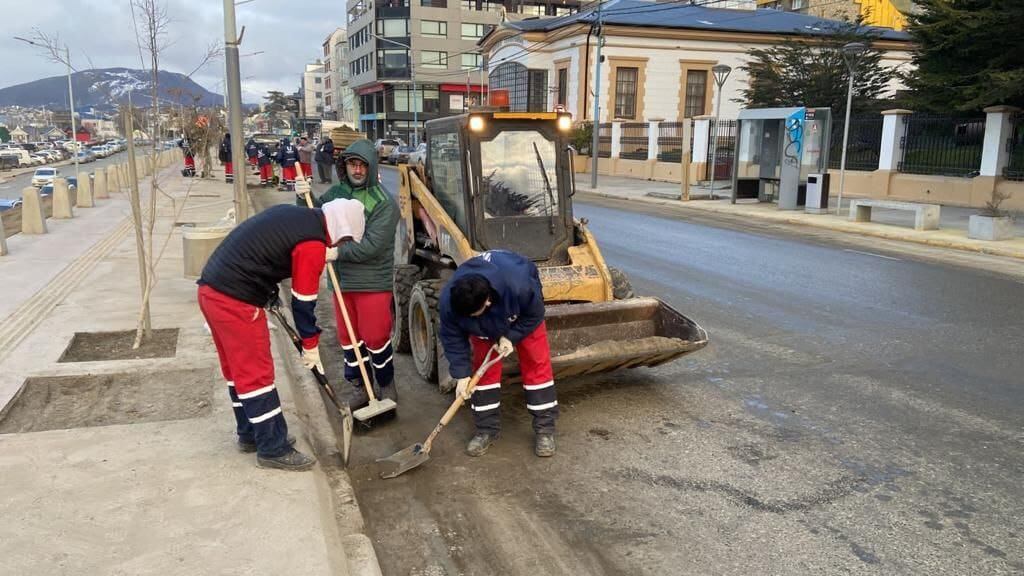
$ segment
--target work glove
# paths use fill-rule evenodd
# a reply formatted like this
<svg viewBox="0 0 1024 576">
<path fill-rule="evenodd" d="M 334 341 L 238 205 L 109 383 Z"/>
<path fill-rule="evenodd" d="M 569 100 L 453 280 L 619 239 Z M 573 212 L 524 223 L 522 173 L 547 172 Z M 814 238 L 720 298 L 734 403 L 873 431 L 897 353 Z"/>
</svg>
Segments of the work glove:
<svg viewBox="0 0 1024 576">
<path fill-rule="evenodd" d="M 325 257 L 326 262 L 333 262 L 337 260 L 338 256 L 338 247 L 334 246 L 326 246 Z"/>
<path fill-rule="evenodd" d="M 500 337 L 498 341 L 498 352 L 500 356 L 504 358 L 510 355 L 514 352 L 515 348 L 511 341 L 505 337 Z"/>
<path fill-rule="evenodd" d="M 313 193 L 308 180 L 304 178 L 296 178 L 295 185 L 295 194 L 302 199 L 304 199 L 306 193 Z"/>
<path fill-rule="evenodd" d="M 456 395 L 461 398 L 465 400 L 469 400 L 472 394 L 469 390 L 469 386 L 471 379 L 470 377 L 465 377 L 457 380 L 456 385 Z"/>
<path fill-rule="evenodd" d="M 305 347 L 302 351 L 301 360 L 304 367 L 311 370 L 315 368 L 320 374 L 324 374 L 324 370 L 320 356 L 318 347 L 315 347 L 307 349 Z"/>
</svg>

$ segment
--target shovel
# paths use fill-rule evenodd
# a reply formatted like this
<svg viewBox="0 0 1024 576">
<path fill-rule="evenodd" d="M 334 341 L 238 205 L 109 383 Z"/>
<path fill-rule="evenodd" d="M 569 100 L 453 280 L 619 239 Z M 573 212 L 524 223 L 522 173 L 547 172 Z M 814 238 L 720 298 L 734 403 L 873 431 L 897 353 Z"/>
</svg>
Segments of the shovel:
<svg viewBox="0 0 1024 576">
<path fill-rule="evenodd" d="M 314 367 L 311 371 L 325 393 L 340 415 L 341 419 L 340 426 L 341 430 L 340 439 L 341 443 L 338 447 L 343 458 L 343 462 L 347 465 L 349 458 L 353 428 L 353 415 L 349 406 L 339 400 L 330 386 L 324 374 Z M 291 339 L 299 352 L 302 353 L 302 340 L 288 322 L 279 308 L 279 304 L 276 302 L 268 308 L 272 314 Z M 336 424 L 335 419 L 331 418 L 331 423 Z M 338 431 L 335 429 L 336 437 Z"/>
<path fill-rule="evenodd" d="M 392 399 L 376 399 L 361 351 L 361 347 L 357 345 L 357 339 L 348 314 L 334 267 L 329 262 L 326 267 L 340 308 L 349 339 L 352 344 L 369 401 L 368 405 L 354 412 L 354 417 L 361 422 L 365 422 L 375 417 L 396 409 L 397 405 Z M 314 208 L 310 189 L 300 164 L 296 163 L 297 177 L 296 186 L 300 186 L 304 191 L 304 197 L 309 208 Z"/>
<path fill-rule="evenodd" d="M 455 399 L 428 437 L 423 443 L 417 443 L 394 454 L 385 458 L 378 459 L 377 462 L 384 464 L 381 477 L 385 479 L 394 478 L 428 461 L 433 440 L 452 419 L 464 402 L 463 397 L 456 393 Z M 473 375 L 468 386 L 468 393 L 472 393 L 480 379 L 490 367 L 502 360 L 503 356 L 497 355 L 491 360 L 491 355 L 498 349 L 493 345 L 485 357 L 483 362 Z"/>
</svg>

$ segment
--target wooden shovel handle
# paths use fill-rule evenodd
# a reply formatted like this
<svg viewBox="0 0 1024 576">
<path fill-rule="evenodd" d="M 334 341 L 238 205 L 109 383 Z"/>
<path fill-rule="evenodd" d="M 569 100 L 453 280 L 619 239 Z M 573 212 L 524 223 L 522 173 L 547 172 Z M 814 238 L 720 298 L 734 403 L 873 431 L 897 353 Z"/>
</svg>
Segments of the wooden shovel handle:
<svg viewBox="0 0 1024 576">
<path fill-rule="evenodd" d="M 445 426 L 447 426 L 464 403 L 463 397 L 457 393 L 455 399 L 442 417 L 439 423 L 430 434 L 423 444 L 423 452 L 429 452 L 432 443 L 435 438 Z M 503 356 L 497 354 L 492 360 L 491 355 L 497 350 L 496 346 L 492 346 L 485 357 L 483 362 L 473 375 L 469 383 L 468 390 L 471 394 L 479 381 L 489 368 L 503 359 Z"/>
</svg>

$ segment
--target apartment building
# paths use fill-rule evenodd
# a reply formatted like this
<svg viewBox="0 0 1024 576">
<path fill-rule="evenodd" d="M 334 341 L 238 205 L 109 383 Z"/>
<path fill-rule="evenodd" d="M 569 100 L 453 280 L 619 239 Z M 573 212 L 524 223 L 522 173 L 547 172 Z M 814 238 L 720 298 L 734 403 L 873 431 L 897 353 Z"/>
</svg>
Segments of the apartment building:
<svg viewBox="0 0 1024 576">
<path fill-rule="evenodd" d="M 322 118 L 324 111 L 324 64 L 319 60 L 315 63 L 306 65 L 302 76 L 299 103 L 299 117 L 304 118 Z"/>
<path fill-rule="evenodd" d="M 345 28 L 336 28 L 325 40 L 322 46 L 323 51 L 324 79 L 324 108 L 323 119 L 341 121 L 355 126 L 358 121 L 356 97 L 349 84 L 348 45 L 347 33 Z"/>
<path fill-rule="evenodd" d="M 348 0 L 349 83 L 358 101 L 360 128 L 372 138 L 395 136 L 411 143 L 427 120 L 463 112 L 486 94 L 487 83 L 482 53 L 476 43 L 501 21 L 538 16 L 558 16 L 572 14 L 580 3 L 576 0 L 555 0 L 498 2 L 479 0 Z"/>
</svg>

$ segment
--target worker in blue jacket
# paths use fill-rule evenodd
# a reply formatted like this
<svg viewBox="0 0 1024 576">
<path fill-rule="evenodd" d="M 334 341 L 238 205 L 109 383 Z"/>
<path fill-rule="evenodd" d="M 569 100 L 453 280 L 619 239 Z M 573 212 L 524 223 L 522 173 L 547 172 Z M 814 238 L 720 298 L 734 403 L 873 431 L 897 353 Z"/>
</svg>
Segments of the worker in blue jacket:
<svg viewBox="0 0 1024 576">
<path fill-rule="evenodd" d="M 285 190 L 294 191 L 297 172 L 296 167 L 298 160 L 298 148 L 287 138 L 283 138 L 275 159 L 282 168 L 282 185 L 281 190 Z"/>
<path fill-rule="evenodd" d="M 468 389 L 470 376 L 482 363 L 489 349 L 494 345 L 503 356 L 517 351 L 528 411 L 532 414 L 535 436 L 534 453 L 540 457 L 551 457 L 555 451 L 554 434 L 558 408 L 544 317 L 545 310 L 541 284 L 536 266 L 528 259 L 511 251 L 491 250 L 462 263 L 442 291 L 440 302 L 440 335 L 452 379 L 457 380 L 456 393 L 469 400 L 476 431 L 467 447 L 467 454 L 478 457 L 486 452 L 500 432 L 500 395 L 501 363 L 495 364 L 484 374 L 470 395 Z"/>
</svg>

